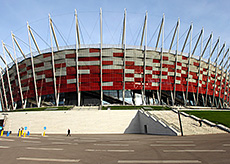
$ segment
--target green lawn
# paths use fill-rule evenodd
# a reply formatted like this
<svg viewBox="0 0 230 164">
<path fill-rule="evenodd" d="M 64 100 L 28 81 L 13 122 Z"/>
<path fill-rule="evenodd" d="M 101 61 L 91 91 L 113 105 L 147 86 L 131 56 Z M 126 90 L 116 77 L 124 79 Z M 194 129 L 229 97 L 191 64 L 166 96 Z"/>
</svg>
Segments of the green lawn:
<svg viewBox="0 0 230 164">
<path fill-rule="evenodd" d="M 222 124 L 230 128 L 230 111 L 182 111 L 191 115 L 194 115 L 200 118 L 206 119 L 214 123 L 221 124 Z"/>
<path fill-rule="evenodd" d="M 112 110 L 137 110 L 143 108 L 147 108 L 151 107 L 153 109 L 144 109 L 147 110 L 170 110 L 170 108 L 168 107 L 162 106 L 104 106 L 103 105 L 102 110 L 107 110 L 108 107 Z"/>
<path fill-rule="evenodd" d="M 33 108 L 19 109 L 18 109 L 11 111 L 8 112 L 18 112 L 33 111 L 47 111 L 45 110 L 49 111 L 62 110 L 69 110 L 69 109 L 73 107 L 71 106 L 63 106 L 65 107 L 61 106 L 57 106 L 59 107 L 51 106 L 53 107 L 47 107 Z"/>
</svg>

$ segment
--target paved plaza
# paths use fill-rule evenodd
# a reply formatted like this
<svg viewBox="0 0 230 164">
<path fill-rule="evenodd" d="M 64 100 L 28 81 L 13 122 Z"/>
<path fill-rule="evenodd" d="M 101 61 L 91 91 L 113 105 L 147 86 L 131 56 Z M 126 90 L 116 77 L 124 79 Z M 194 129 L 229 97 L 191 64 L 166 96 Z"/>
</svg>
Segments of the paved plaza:
<svg viewBox="0 0 230 164">
<path fill-rule="evenodd" d="M 215 134 L 211 135 L 189 136 L 182 137 L 180 136 L 170 136 L 127 134 L 85 134 L 78 135 L 76 134 L 69 137 L 59 134 L 61 135 L 47 135 L 43 137 L 40 135 L 34 135 L 24 138 L 19 138 L 15 135 L 11 135 L 8 137 L 4 136 L 0 138 L 0 157 L 1 163 L 8 164 L 8 163 L 12 164 L 19 163 L 17 164 L 46 163 L 67 163 L 98 164 L 102 163 L 107 164 L 117 164 L 115 163 L 124 164 L 136 164 L 134 163 L 143 164 L 160 163 L 169 164 L 200 164 L 198 163 L 207 164 L 230 164 L 230 134 Z"/>
</svg>

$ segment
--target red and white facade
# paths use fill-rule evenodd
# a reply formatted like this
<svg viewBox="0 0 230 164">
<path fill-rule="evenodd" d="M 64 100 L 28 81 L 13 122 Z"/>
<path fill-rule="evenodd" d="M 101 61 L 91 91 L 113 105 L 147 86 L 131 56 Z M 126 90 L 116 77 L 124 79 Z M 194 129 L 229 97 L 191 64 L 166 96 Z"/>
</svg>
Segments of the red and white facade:
<svg viewBox="0 0 230 164">
<path fill-rule="evenodd" d="M 199 60 L 192 58 L 190 60 L 190 66 L 188 66 L 188 57 L 181 55 L 177 55 L 177 66 L 175 65 L 176 55 L 171 53 L 163 53 L 162 61 L 160 59 L 161 53 L 153 50 L 146 50 L 146 62 L 144 62 L 144 51 L 140 49 L 126 49 L 125 60 L 125 67 L 124 64 L 124 54 L 123 49 L 115 48 L 108 48 L 102 49 L 102 56 L 100 56 L 100 49 L 96 48 L 83 48 L 78 50 L 78 74 L 77 71 L 76 55 L 75 50 L 65 50 L 54 52 L 55 71 L 57 94 L 72 92 L 75 92 L 77 96 L 77 86 L 79 86 L 79 92 L 90 91 L 96 91 L 100 92 L 100 85 L 102 81 L 102 91 L 113 90 L 123 90 L 124 85 L 126 90 L 135 92 L 142 91 L 145 84 L 145 91 L 156 95 L 153 96 L 157 99 L 157 93 L 160 89 L 160 84 L 161 86 L 161 92 L 173 92 L 175 86 L 175 91 L 185 95 L 188 79 L 188 87 L 189 99 L 193 100 L 193 99 L 197 94 L 197 88 L 199 85 L 199 95 L 204 98 L 207 90 L 207 97 L 212 97 L 214 92 L 215 98 L 227 103 L 229 102 L 229 77 L 224 70 L 221 70 L 211 64 L 208 73 L 208 63 L 204 61 L 201 61 L 201 66 L 199 69 Z M 51 53 L 46 53 L 34 57 L 34 64 L 38 97 L 54 94 L 54 78 L 52 70 L 52 66 Z M 30 58 L 29 58 L 18 63 L 22 89 L 24 100 L 29 99 L 35 99 L 35 90 L 32 71 L 31 62 Z M 14 103 L 20 102 L 19 85 L 16 70 L 16 65 L 13 65 L 9 70 L 10 83 L 11 85 Z M 11 105 L 10 93 L 9 90 L 6 72 L 3 76 L 8 107 Z M 100 61 L 100 57 L 102 57 L 102 79 L 100 77 L 100 72 L 101 68 Z M 3 87 L 1 86 L 2 99 L 4 97 Z M 200 68 L 200 77 L 198 82 L 198 74 Z M 78 77 L 79 79 L 79 85 L 76 84 Z M 162 70 L 160 70 L 160 65 L 162 63 Z M 217 69 L 217 74 L 215 79 L 215 72 Z M 188 73 L 188 67 L 190 67 L 190 71 Z M 161 85 L 160 83 L 160 76 L 161 77 Z M 216 84 L 214 87 L 215 81 L 216 79 Z"/>
</svg>

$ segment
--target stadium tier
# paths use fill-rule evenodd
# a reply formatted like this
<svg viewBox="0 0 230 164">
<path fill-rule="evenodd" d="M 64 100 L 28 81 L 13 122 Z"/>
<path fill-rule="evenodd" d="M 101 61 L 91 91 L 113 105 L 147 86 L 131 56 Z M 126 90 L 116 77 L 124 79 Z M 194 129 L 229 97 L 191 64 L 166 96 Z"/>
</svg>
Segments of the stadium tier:
<svg viewBox="0 0 230 164">
<path fill-rule="evenodd" d="M 186 44 L 191 32 L 192 24 L 188 32 L 184 45 L 181 51 L 171 50 L 174 38 L 178 32 L 178 25 L 175 29 L 174 36 L 169 50 L 164 50 L 163 43 L 161 48 L 157 47 L 162 33 L 164 18 L 163 17 L 155 49 L 146 46 L 142 46 L 145 30 L 145 26 L 143 26 L 143 32 L 140 46 L 126 46 L 123 32 L 122 45 L 118 46 L 104 46 L 101 41 L 100 45 L 85 47 L 81 45 L 79 39 L 74 48 L 62 48 L 61 51 L 57 42 L 56 43 L 55 51 L 52 46 L 47 52 L 42 53 L 37 46 L 37 55 L 24 56 L 21 60 L 14 60 L 14 63 L 5 67 L 1 73 L 1 86 L 0 92 L 2 106 L 4 110 L 39 106 L 62 105 L 96 105 L 111 104 L 136 105 L 138 95 L 143 105 L 161 104 L 176 105 L 188 105 L 211 106 L 222 108 L 228 106 L 230 85 L 229 86 L 228 60 L 224 61 L 229 51 L 223 52 L 225 45 L 218 51 L 218 55 L 215 62 L 211 62 L 210 59 L 219 41 L 219 39 L 210 53 L 210 58 L 206 59 L 202 58 L 207 47 L 210 43 L 213 34 L 211 34 L 199 58 L 193 55 L 203 33 L 202 29 L 192 53 L 183 53 Z M 28 30 L 35 45 L 36 41 L 28 24 Z M 51 17 L 50 20 L 51 34 L 56 38 L 52 24 Z M 13 58 L 3 42 L 4 52 Z M 12 38 L 21 52 L 20 46 L 12 33 Z M 78 27 L 78 23 L 76 23 L 76 38 L 79 38 Z M 223 54 L 221 62 L 217 63 L 220 54 Z"/>
</svg>

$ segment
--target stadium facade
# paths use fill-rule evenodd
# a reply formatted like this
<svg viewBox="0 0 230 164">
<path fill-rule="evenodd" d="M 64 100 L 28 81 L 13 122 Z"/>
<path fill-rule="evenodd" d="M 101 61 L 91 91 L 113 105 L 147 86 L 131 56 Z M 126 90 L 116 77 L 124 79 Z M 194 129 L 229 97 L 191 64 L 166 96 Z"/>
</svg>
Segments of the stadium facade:
<svg viewBox="0 0 230 164">
<path fill-rule="evenodd" d="M 193 56 L 199 44 L 203 44 L 203 37 L 204 29 L 201 30 L 194 46 L 191 45 L 193 24 L 190 26 L 186 34 L 182 49 L 178 50 L 179 31 L 180 19 L 175 27 L 169 49 L 164 49 L 164 23 L 165 19 L 163 15 L 156 43 L 154 48 L 146 46 L 147 34 L 147 14 L 146 12 L 142 33 L 141 42 L 140 46 L 130 46 L 126 45 L 126 10 L 123 22 L 122 45 L 107 45 L 103 44 L 102 21 L 102 13 L 100 10 L 100 34 L 101 42 L 97 45 L 82 45 L 80 41 L 79 28 L 77 15 L 75 12 L 76 24 L 76 44 L 72 47 L 59 47 L 51 17 L 49 21 L 51 38 L 51 49 L 40 51 L 30 26 L 28 25 L 29 45 L 34 44 L 38 52 L 32 52 L 26 56 L 20 46 L 14 34 L 12 34 L 13 45 L 15 54 L 15 49 L 21 52 L 22 57 L 17 59 L 13 57 L 13 53 L 9 51 L 6 45 L 2 42 L 4 58 L 7 54 L 12 59 L 13 63 L 7 65 L 6 60 L 1 56 L 2 61 L 6 66 L 1 72 L 0 92 L 1 103 L 4 111 L 17 108 L 25 108 L 34 106 L 65 105 L 102 105 L 103 103 L 128 105 L 129 104 L 136 104 L 136 95 L 141 95 L 142 104 L 192 105 L 207 106 L 222 108 L 228 106 L 229 102 L 230 80 L 228 57 L 229 49 L 225 50 L 225 44 L 218 49 L 219 39 L 214 43 L 212 43 L 212 33 L 208 38 L 199 56 Z M 203 57 L 209 46 L 210 48 L 209 59 L 204 59 Z M 217 53 L 216 60 L 212 63 L 211 58 L 217 49 Z M 189 53 L 184 53 L 185 45 L 189 45 Z M 171 50 L 174 43 L 176 46 L 176 50 Z M 128 97 L 132 101 L 126 101 Z M 52 45 L 55 41 L 56 47 Z M 214 44 L 213 49 L 210 45 Z"/>
</svg>

